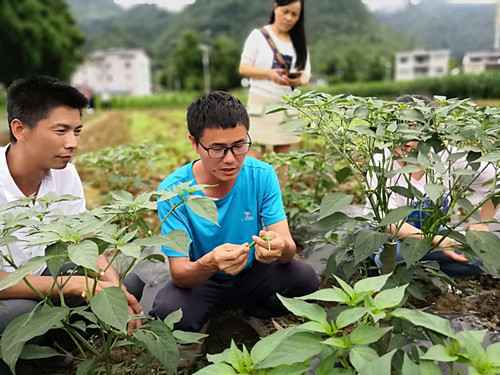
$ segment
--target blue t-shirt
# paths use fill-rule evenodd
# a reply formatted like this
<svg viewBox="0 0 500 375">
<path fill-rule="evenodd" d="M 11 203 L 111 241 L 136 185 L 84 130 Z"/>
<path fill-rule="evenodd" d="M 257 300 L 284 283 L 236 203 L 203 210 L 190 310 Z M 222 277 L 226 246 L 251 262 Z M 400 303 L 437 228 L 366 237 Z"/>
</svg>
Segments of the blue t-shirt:
<svg viewBox="0 0 500 375">
<path fill-rule="evenodd" d="M 221 244 L 228 243 L 236 244 L 251 243 L 253 235 L 257 235 L 263 227 L 271 225 L 286 219 L 279 183 L 275 172 L 271 165 L 250 157 L 246 157 L 236 181 L 230 192 L 224 197 L 215 201 L 218 211 L 218 226 L 192 212 L 186 205 L 182 205 L 162 224 L 161 231 L 164 236 L 173 230 L 184 230 L 192 241 L 189 250 L 189 257 L 191 261 L 195 261 Z M 178 169 L 161 182 L 158 190 L 170 190 L 178 184 L 188 182 L 196 183 L 193 173 L 194 161 Z M 161 221 L 174 205 L 178 203 L 174 200 L 158 202 L 158 214 Z M 161 252 L 170 257 L 185 257 L 186 255 L 167 247 L 163 246 Z M 254 249 L 251 249 L 246 267 L 251 267 L 254 259 Z"/>
</svg>

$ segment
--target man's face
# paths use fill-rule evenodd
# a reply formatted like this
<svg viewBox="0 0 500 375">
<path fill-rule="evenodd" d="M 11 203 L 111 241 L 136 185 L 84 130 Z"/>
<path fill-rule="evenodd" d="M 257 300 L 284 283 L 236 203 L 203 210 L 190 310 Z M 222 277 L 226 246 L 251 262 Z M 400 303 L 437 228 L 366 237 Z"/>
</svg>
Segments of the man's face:
<svg viewBox="0 0 500 375">
<path fill-rule="evenodd" d="M 192 138 L 193 147 L 199 155 L 205 171 L 214 183 L 221 182 L 228 182 L 236 179 L 239 173 L 246 155 L 236 155 L 232 152 L 228 150 L 224 156 L 219 158 L 213 158 L 209 156 L 209 152 L 203 148 L 221 149 L 222 147 L 237 146 L 243 144 L 249 140 L 246 127 L 239 125 L 234 128 L 227 129 L 217 128 L 211 128 L 205 129 L 198 143 Z"/>
<path fill-rule="evenodd" d="M 24 149 L 30 160 L 42 169 L 63 169 L 72 158 L 77 148 L 80 134 L 82 128 L 80 110 L 69 107 L 61 106 L 55 108 L 49 112 L 47 117 L 39 121 L 33 129 L 25 125 L 20 137 L 18 137 L 18 142 L 23 143 Z"/>
</svg>

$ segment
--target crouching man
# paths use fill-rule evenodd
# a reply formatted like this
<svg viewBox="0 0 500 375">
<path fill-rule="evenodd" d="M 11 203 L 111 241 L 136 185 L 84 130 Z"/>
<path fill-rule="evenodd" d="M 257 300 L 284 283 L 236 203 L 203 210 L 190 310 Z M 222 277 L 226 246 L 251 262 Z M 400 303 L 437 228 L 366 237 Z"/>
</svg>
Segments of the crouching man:
<svg viewBox="0 0 500 375">
<path fill-rule="evenodd" d="M 156 296 L 151 314 L 162 318 L 181 307 L 184 316 L 176 328 L 189 331 L 199 331 L 207 321 L 211 312 L 218 308 L 237 307 L 244 309 L 246 314 L 259 318 L 270 318 L 288 313 L 277 297 L 277 293 L 289 297 L 303 296 L 318 289 L 319 280 L 312 267 L 304 262 L 294 259 L 296 246 L 291 236 L 284 209 L 278 180 L 272 166 L 247 156 L 252 144 L 249 135 L 249 118 L 245 108 L 239 100 L 224 92 L 213 92 L 192 103 L 188 109 L 187 118 L 190 142 L 200 158 L 176 170 L 160 184 L 159 190 L 169 190 L 178 184 L 188 182 L 207 185 L 202 194 L 214 200 L 218 211 L 218 226 L 198 216 L 185 206 L 181 206 L 166 218 L 176 201 L 159 202 L 158 209 L 163 235 L 175 230 L 185 230 L 191 239 L 188 256 L 163 246 L 162 251 L 167 255 L 172 279 Z"/>
</svg>

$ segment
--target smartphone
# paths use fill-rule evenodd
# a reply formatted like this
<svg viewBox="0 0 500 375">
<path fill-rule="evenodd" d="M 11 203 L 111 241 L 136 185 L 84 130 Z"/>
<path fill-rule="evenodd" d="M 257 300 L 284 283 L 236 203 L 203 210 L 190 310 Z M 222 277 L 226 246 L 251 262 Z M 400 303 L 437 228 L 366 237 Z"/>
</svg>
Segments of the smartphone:
<svg viewBox="0 0 500 375">
<path fill-rule="evenodd" d="M 300 77 L 302 73 L 300 72 L 289 72 L 288 74 L 288 78 L 293 79 L 299 78 Z"/>
</svg>

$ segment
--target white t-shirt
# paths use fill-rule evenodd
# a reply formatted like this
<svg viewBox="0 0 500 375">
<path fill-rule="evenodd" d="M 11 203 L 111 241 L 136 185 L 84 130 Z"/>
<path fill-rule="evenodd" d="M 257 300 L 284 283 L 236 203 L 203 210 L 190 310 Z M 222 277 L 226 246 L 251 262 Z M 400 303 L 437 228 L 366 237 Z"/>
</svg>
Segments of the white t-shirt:
<svg viewBox="0 0 500 375">
<path fill-rule="evenodd" d="M 467 198 L 473 205 L 479 204 L 484 197 L 491 192 L 492 182 L 495 177 L 495 169 L 492 165 L 488 165 L 484 170 L 470 186 Z M 411 203 L 408 198 L 396 193 L 392 193 L 389 199 L 388 208 L 393 209 L 400 207 L 406 206 Z M 408 184 L 405 178 L 401 175 L 397 175 L 387 180 L 387 186 L 398 186 L 407 188 Z M 425 194 L 425 187 L 427 183 L 425 175 L 419 179 L 411 178 L 411 186 L 415 188 L 421 193 Z M 452 163 L 452 169 L 457 170 L 466 168 L 467 164 L 465 156 Z M 374 176 L 368 180 L 371 189 L 377 186 L 377 177 Z M 381 153 L 374 156 L 375 165 L 380 165 L 383 159 Z M 402 168 L 396 160 L 392 159 L 392 166 L 395 171 Z M 445 165 L 448 163 L 448 154 L 443 152 L 441 158 Z M 441 177 L 445 183 L 445 191 L 447 186 L 446 183 L 450 177 L 447 172 Z M 389 160 L 391 157 L 389 150 L 384 150 L 385 156 L 385 160 Z M 372 209 L 368 201 L 365 209 Z M 454 154 L 458 152 L 455 148 L 450 151 Z M 483 163 L 479 169 L 480 172 L 485 166 Z M 496 217 L 498 220 L 500 216 L 497 209 Z"/>
<path fill-rule="evenodd" d="M 37 197 L 42 197 L 50 193 L 61 195 L 69 194 L 82 199 L 60 202 L 51 205 L 51 213 L 62 215 L 74 215 L 85 211 L 85 202 L 82 184 L 74 165 L 69 163 L 64 169 L 57 170 L 52 168 L 42 181 L 38 192 Z M 26 197 L 18 187 L 11 175 L 7 164 L 6 153 L 9 146 L 0 147 L 0 207 L 10 202 L 21 199 Z M 9 245 L 10 251 L 14 259 L 15 264 L 19 267 L 33 257 L 45 255 L 45 246 L 39 246 L 29 247 L 20 241 Z M 0 270 L 6 272 L 12 272 L 14 269 L 8 265 L 0 265 Z M 23 239 L 26 234 L 20 231 L 13 234 L 19 239 Z M 43 267 L 32 274 L 39 275 L 44 271 L 45 267 Z M 0 251 L 8 255 L 6 247 L 0 247 Z"/>
<path fill-rule="evenodd" d="M 263 35 L 260 29 L 254 29 L 246 39 L 241 56 L 240 64 L 253 66 L 259 68 L 271 69 L 279 65 L 277 61 L 275 61 L 273 52 L 266 39 Z M 291 93 L 291 87 L 279 85 L 269 80 L 257 79 L 251 78 L 249 95 L 258 95 L 276 98 L 278 102 L 283 96 Z M 280 39 L 276 36 L 272 30 L 271 25 L 265 26 L 279 51 L 287 61 L 291 63 L 292 70 L 296 70 L 296 64 L 297 56 L 295 50 L 291 41 L 287 42 Z M 309 52 L 304 71 L 306 78 L 309 79 L 311 71 Z"/>
</svg>

